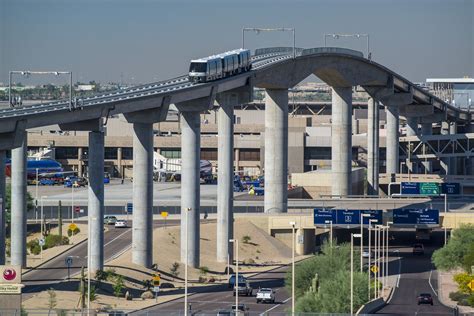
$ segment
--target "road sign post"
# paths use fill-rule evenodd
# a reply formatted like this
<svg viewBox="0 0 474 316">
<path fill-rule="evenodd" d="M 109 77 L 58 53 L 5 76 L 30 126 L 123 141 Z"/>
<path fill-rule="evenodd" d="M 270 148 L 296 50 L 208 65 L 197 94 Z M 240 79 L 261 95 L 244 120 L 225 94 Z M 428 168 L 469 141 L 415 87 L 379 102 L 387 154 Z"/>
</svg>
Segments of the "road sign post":
<svg viewBox="0 0 474 316">
<path fill-rule="evenodd" d="M 39 244 L 41 249 L 40 250 L 41 256 L 40 254 L 40 259 L 42 262 L 43 258 L 43 247 L 45 244 L 45 240 L 44 238 L 40 238 L 38 241 Z"/>
<path fill-rule="evenodd" d="M 164 228 L 166 228 L 166 220 L 168 216 L 168 212 L 164 211 L 163 211 L 160 213 L 161 215 L 164 219 Z"/>
<path fill-rule="evenodd" d="M 68 256 L 65 260 L 66 266 L 67 264 L 67 268 L 68 282 L 70 279 L 70 268 L 73 262 L 73 258 L 70 256 Z"/>
</svg>

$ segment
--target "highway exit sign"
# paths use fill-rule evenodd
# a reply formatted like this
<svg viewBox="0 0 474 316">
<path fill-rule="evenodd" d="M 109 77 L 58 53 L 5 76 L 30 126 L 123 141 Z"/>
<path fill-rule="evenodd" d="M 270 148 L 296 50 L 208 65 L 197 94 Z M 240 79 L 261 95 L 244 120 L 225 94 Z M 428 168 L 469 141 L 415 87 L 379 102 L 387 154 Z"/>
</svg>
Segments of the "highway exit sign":
<svg viewBox="0 0 474 316">
<path fill-rule="evenodd" d="M 419 183 L 419 190 L 421 195 L 439 195 L 440 193 L 439 183 L 428 182 L 423 182 Z"/>
</svg>

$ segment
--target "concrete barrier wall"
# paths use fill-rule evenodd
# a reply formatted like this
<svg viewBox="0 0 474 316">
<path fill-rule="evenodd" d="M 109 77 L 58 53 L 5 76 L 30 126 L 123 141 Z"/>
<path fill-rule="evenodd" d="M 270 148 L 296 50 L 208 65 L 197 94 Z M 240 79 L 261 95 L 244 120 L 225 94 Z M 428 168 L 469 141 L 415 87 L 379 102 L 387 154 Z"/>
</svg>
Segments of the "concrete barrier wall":
<svg viewBox="0 0 474 316">
<path fill-rule="evenodd" d="M 378 298 L 371 301 L 364 305 L 357 311 L 356 315 L 360 315 L 371 314 L 375 313 L 387 304 L 385 302 L 382 298 Z"/>
</svg>

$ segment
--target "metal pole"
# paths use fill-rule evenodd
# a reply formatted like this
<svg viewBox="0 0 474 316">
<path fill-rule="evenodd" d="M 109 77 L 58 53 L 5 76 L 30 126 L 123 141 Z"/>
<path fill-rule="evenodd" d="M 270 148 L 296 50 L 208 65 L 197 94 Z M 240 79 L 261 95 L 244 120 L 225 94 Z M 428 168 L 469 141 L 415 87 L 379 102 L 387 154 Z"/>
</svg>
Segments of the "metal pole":
<svg viewBox="0 0 474 316">
<path fill-rule="evenodd" d="M 11 93 L 12 77 L 12 71 L 10 71 L 9 74 L 9 92 L 8 96 L 9 100 L 9 107 L 12 107 L 11 97 Z"/>
<path fill-rule="evenodd" d="M 333 246 L 333 224 L 331 219 L 330 224 L 330 245 L 332 249 Z"/>
<path fill-rule="evenodd" d="M 444 232 L 444 245 L 448 244 L 447 243 L 447 228 L 446 224 L 447 208 L 447 194 L 444 194 L 444 216 L 443 220 Z"/>
<path fill-rule="evenodd" d="M 383 281 L 383 285 L 381 291 L 385 285 L 386 281 L 384 277 L 385 273 L 385 268 L 384 264 L 386 259 L 385 254 L 385 232 L 386 230 L 384 226 L 381 227 L 382 243 L 382 249 L 381 272 L 381 277 Z"/>
<path fill-rule="evenodd" d="M 380 271 L 381 269 L 380 265 L 381 257 L 381 231 L 380 226 L 377 231 L 378 238 L 377 236 L 378 242 L 378 262 L 377 264 L 378 268 L 377 275 L 378 283 L 379 283 L 380 283 L 381 275 Z M 380 297 L 380 287 L 377 283 L 377 297 Z"/>
<path fill-rule="evenodd" d="M 368 250 L 369 254 L 368 257 L 368 298 L 370 302 L 370 291 L 371 269 L 370 271 L 371 265 L 371 223 L 369 219 L 368 234 Z"/>
<path fill-rule="evenodd" d="M 294 316 L 295 310 L 295 225 L 292 225 L 292 316 Z"/>
<path fill-rule="evenodd" d="M 374 251 L 375 249 L 374 258 L 374 265 L 378 270 L 378 245 L 377 226 L 375 226 L 374 230 L 375 246 Z M 375 284 L 374 293 L 374 299 L 377 298 L 378 284 L 377 271 L 375 271 L 374 276 L 374 286 Z"/>
<path fill-rule="evenodd" d="M 70 105 L 70 109 L 71 111 L 73 106 L 72 99 L 72 80 L 73 74 L 72 76 L 72 72 L 73 71 L 69 72 L 70 76 L 70 85 L 69 89 Z"/>
<path fill-rule="evenodd" d="M 369 45 L 369 34 L 367 34 L 367 58 L 369 59 L 370 52 Z"/>
<path fill-rule="evenodd" d="M 236 286 L 235 290 L 236 292 L 235 298 L 236 308 L 236 313 L 238 310 L 238 295 L 239 297 L 238 288 L 239 279 L 238 276 L 238 265 L 239 261 L 238 250 L 238 239 L 234 239 L 235 243 L 236 251 L 235 249 L 236 257 L 236 280 L 234 283 Z"/>
<path fill-rule="evenodd" d="M 387 224 L 386 231 L 387 236 L 386 237 L 386 263 L 385 261 L 386 269 L 385 268 L 386 275 L 386 280 L 388 280 L 389 270 L 388 272 L 389 264 L 389 244 L 389 224 Z"/>
<path fill-rule="evenodd" d="M 360 241 L 360 271 L 362 274 L 363 270 L 363 221 L 362 210 L 360 213 L 360 232 L 361 236 Z"/>
<path fill-rule="evenodd" d="M 74 183 L 72 183 L 71 188 L 72 188 L 72 192 L 71 197 L 72 197 L 71 208 L 71 222 L 74 223 Z"/>
<path fill-rule="evenodd" d="M 242 28 L 242 49 L 246 48 L 245 47 L 244 43 L 245 45 L 244 39 L 245 41 L 245 28 Z"/>
<path fill-rule="evenodd" d="M 351 246 L 350 265 L 350 315 L 353 315 L 353 249 L 354 247 L 353 248 L 354 241 L 353 243 L 354 234 L 351 234 Z"/>
<path fill-rule="evenodd" d="M 188 214 L 187 214 L 190 209 L 191 208 L 187 208 L 185 214 L 185 253 L 186 251 L 185 260 L 185 287 L 184 308 L 184 316 L 187 316 L 188 308 Z"/>
<path fill-rule="evenodd" d="M 295 28 L 293 28 L 293 57 L 295 60 L 296 56 L 296 52 L 295 37 Z"/>
</svg>

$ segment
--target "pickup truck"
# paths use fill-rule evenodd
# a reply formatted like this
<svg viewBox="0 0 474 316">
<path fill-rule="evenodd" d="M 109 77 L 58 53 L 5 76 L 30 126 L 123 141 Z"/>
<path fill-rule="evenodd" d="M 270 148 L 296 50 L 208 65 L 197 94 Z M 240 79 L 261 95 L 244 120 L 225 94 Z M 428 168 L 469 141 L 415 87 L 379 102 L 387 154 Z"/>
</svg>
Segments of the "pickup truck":
<svg viewBox="0 0 474 316">
<path fill-rule="evenodd" d="M 252 296 L 253 292 L 253 289 L 248 281 L 243 281 L 245 282 L 240 281 L 236 287 L 235 285 L 233 292 L 233 296 L 237 295 L 236 294 L 236 290 L 237 290 L 239 295 Z"/>
<path fill-rule="evenodd" d="M 266 302 L 275 303 L 275 293 L 272 289 L 268 288 L 262 288 L 257 292 L 256 299 L 257 304 L 261 302 L 265 303 Z"/>
</svg>

